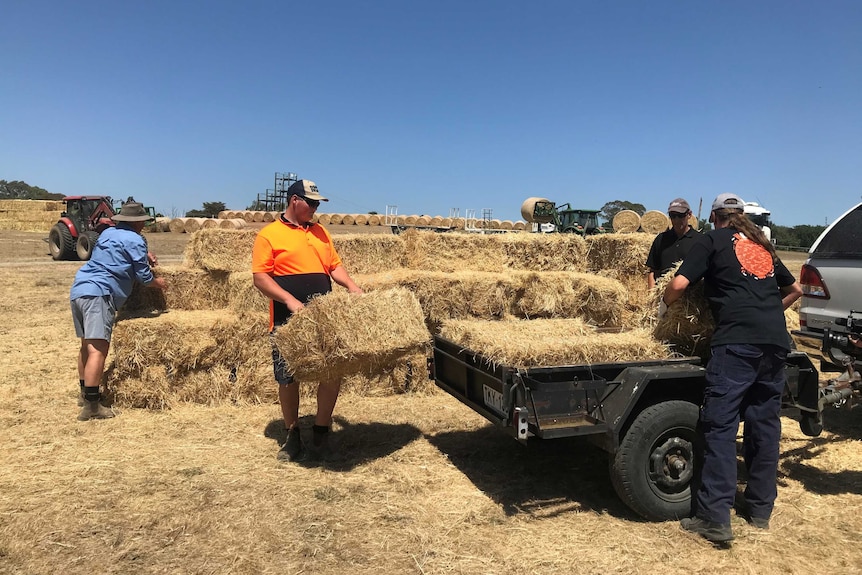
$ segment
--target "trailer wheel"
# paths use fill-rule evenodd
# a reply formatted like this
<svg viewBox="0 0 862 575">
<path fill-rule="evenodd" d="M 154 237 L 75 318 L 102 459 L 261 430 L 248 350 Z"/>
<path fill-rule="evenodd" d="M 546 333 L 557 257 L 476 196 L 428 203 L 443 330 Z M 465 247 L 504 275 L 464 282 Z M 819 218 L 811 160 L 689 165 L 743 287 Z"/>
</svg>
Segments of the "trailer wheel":
<svg viewBox="0 0 862 575">
<path fill-rule="evenodd" d="M 623 438 L 617 452 L 611 460 L 611 477 L 614 488 L 620 498 L 633 510 L 648 520 L 661 521 L 671 520 L 689 516 L 691 497 L 690 483 L 693 475 L 695 453 L 694 446 L 699 407 L 687 401 L 673 400 L 654 405 L 643 410 L 635 419 Z"/>
<path fill-rule="evenodd" d="M 75 254 L 75 240 L 67 226 L 61 223 L 57 223 L 50 229 L 48 241 L 50 254 L 54 260 L 64 260 L 71 259 Z"/>
<path fill-rule="evenodd" d="M 823 429 L 822 421 L 817 416 L 803 413 L 800 419 L 800 429 L 804 435 L 811 437 L 817 437 L 822 433 Z"/>
<path fill-rule="evenodd" d="M 79 235 L 76 245 L 76 252 L 79 259 L 83 261 L 89 260 L 92 254 L 93 248 L 98 238 L 98 233 L 94 231 L 85 231 Z"/>
</svg>

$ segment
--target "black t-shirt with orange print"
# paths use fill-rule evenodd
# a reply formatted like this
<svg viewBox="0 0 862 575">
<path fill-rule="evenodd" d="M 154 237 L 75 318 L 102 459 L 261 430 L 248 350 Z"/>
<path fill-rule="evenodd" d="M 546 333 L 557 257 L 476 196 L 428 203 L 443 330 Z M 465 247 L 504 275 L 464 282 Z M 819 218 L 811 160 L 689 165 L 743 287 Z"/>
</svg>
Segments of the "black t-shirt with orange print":
<svg viewBox="0 0 862 575">
<path fill-rule="evenodd" d="M 732 228 L 723 228 L 705 233 L 699 242 L 691 249 L 677 272 L 693 283 L 701 279 L 705 280 L 705 293 L 717 325 L 710 345 L 741 344 L 772 344 L 788 349 L 790 341 L 786 327 L 781 296 L 779 288 L 793 285 L 795 278 L 780 261 L 774 266 L 770 253 L 763 247 Z"/>
</svg>

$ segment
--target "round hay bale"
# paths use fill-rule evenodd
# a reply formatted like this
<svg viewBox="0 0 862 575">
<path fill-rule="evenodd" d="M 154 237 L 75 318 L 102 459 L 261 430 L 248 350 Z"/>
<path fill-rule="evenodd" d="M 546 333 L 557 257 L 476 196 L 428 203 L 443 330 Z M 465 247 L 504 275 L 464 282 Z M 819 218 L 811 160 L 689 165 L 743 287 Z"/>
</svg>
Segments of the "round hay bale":
<svg viewBox="0 0 862 575">
<path fill-rule="evenodd" d="M 224 211 L 220 211 L 218 215 L 218 219 L 228 219 L 229 217 L 230 212 L 227 210 L 222 210 Z"/>
<path fill-rule="evenodd" d="M 317 223 L 324 225 L 328 225 L 330 223 L 331 215 L 326 213 L 322 213 L 324 214 L 316 214 L 317 218 Z"/>
<path fill-rule="evenodd" d="M 185 218 L 172 218 L 169 222 L 169 231 L 173 233 L 185 233 Z"/>
<path fill-rule="evenodd" d="M 258 223 L 260 223 L 264 221 L 264 216 L 265 212 L 261 211 L 253 211 L 252 214 L 253 222 Z"/>
<path fill-rule="evenodd" d="M 185 222 L 184 227 L 186 233 L 193 233 L 198 231 L 201 229 L 203 222 L 208 218 L 191 217 L 193 218 L 186 218 Z"/>
<path fill-rule="evenodd" d="M 502 224 L 501 220 L 496 219 L 492 219 L 488 221 L 488 229 L 502 229 L 501 226 Z"/>
<path fill-rule="evenodd" d="M 155 227 L 157 231 L 162 232 L 167 232 L 171 231 L 169 226 L 171 218 L 161 216 L 156 218 Z"/>
<path fill-rule="evenodd" d="M 378 226 L 382 225 L 382 221 L 383 219 L 380 215 L 376 214 L 371 214 L 368 218 L 368 225 L 371 226 Z"/>
<path fill-rule="evenodd" d="M 429 222 L 431 226 L 440 227 L 442 226 L 443 218 L 440 216 L 434 216 L 430 218 L 430 222 Z"/>
<path fill-rule="evenodd" d="M 354 217 L 355 222 L 354 220 L 355 225 L 363 226 L 368 224 L 368 222 L 369 216 L 368 216 L 364 214 L 356 214 Z"/>
<path fill-rule="evenodd" d="M 201 229 L 211 229 L 219 227 L 219 220 L 214 218 L 204 218 L 201 224 Z"/>
<path fill-rule="evenodd" d="M 263 222 L 268 223 L 272 222 L 276 220 L 278 216 L 278 212 L 267 211 L 263 213 Z"/>
<path fill-rule="evenodd" d="M 429 226 L 431 223 L 431 217 L 424 215 L 417 217 L 415 224 L 419 226 Z"/>
<path fill-rule="evenodd" d="M 641 218 L 641 229 L 646 232 L 657 234 L 662 232 L 668 229 L 670 225 L 670 221 L 667 215 L 663 212 L 655 210 L 649 210 Z"/>
<path fill-rule="evenodd" d="M 341 225 L 345 216 L 342 214 L 331 214 L 330 217 L 329 223 L 332 225 Z"/>
<path fill-rule="evenodd" d="M 441 218 L 440 224 L 438 224 L 442 227 L 451 228 L 452 226 L 452 221 L 453 219 L 449 217 L 444 217 L 446 218 Z"/>
<path fill-rule="evenodd" d="M 404 216 L 404 224 L 409 225 L 416 225 L 419 217 L 418 215 L 406 215 L 408 216 Z"/>
<path fill-rule="evenodd" d="M 520 220 L 513 223 L 513 230 L 518 231 L 523 231 L 527 229 L 527 225 L 526 222 Z"/>
<path fill-rule="evenodd" d="M 244 229 L 247 225 L 245 220 L 241 218 L 222 219 L 219 225 L 220 229 L 236 230 L 240 229 Z"/>
<path fill-rule="evenodd" d="M 536 202 L 549 202 L 549 200 L 545 198 L 535 197 L 530 197 L 523 202 L 521 208 L 521 216 L 528 222 L 536 221 L 540 223 L 551 222 L 551 217 L 542 217 L 537 220 L 534 220 L 534 213 Z"/>
<path fill-rule="evenodd" d="M 241 216 L 247 223 L 253 223 L 254 221 L 254 212 L 250 211 L 243 211 Z"/>
<path fill-rule="evenodd" d="M 355 219 L 354 215 L 350 214 L 345 214 L 342 218 L 342 225 L 354 225 L 355 223 Z"/>
<path fill-rule="evenodd" d="M 514 226 L 514 223 L 510 220 L 501 220 L 499 223 L 499 229 L 508 231 L 513 230 Z"/>
<path fill-rule="evenodd" d="M 451 227 L 462 230 L 464 229 L 466 224 L 466 220 L 464 218 L 456 217 L 457 218 L 452 218 Z"/>
<path fill-rule="evenodd" d="M 630 233 L 635 232 L 641 227 L 641 216 L 636 212 L 632 210 L 622 210 L 613 217 L 612 224 L 614 232 L 621 233 Z"/>
</svg>

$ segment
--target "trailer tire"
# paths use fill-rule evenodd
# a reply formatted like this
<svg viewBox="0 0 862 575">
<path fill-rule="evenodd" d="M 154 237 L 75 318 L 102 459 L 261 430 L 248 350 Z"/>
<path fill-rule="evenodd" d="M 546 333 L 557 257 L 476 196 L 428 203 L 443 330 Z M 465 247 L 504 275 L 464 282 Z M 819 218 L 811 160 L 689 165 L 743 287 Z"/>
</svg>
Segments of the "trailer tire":
<svg viewBox="0 0 862 575">
<path fill-rule="evenodd" d="M 75 254 L 75 240 L 67 226 L 62 223 L 58 223 L 53 226 L 49 232 L 48 244 L 50 253 L 55 261 L 72 259 Z"/>
<path fill-rule="evenodd" d="M 615 490 L 624 503 L 647 520 L 662 521 L 689 517 L 691 505 L 691 482 L 695 463 L 695 449 L 696 427 L 699 409 L 694 403 L 674 399 L 650 406 L 639 413 L 624 435 L 617 451 L 611 459 L 611 479 Z"/>
<path fill-rule="evenodd" d="M 822 434 L 823 428 L 822 421 L 818 416 L 805 413 L 802 413 L 800 420 L 800 429 L 804 435 L 811 437 L 817 437 Z"/>
</svg>

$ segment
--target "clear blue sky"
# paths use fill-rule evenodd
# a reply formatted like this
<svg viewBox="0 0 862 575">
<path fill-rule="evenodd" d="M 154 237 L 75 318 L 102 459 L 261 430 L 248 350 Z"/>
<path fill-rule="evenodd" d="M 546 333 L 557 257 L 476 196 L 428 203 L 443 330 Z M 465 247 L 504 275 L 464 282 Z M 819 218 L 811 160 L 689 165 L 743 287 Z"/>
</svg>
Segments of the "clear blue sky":
<svg viewBox="0 0 862 575">
<path fill-rule="evenodd" d="M 620 199 L 663 211 L 672 198 L 683 195 L 695 208 L 702 197 L 705 215 L 716 194 L 729 191 L 771 208 L 776 224 L 826 224 L 862 197 L 862 2 L 855 0 L 707 1 L 515 0 L 221 1 L 5 0 L 0 39 L 0 179 L 19 180 L 62 194 L 100 193 L 119 199 L 130 195 L 170 216 L 215 200 L 240 210 L 273 185 L 274 172 L 292 172 L 314 181 L 331 200 L 325 211 L 344 213 L 381 212 L 391 203 L 403 214 L 448 215 L 450 208 L 492 210 L 496 219 L 519 219 L 522 200 L 535 195 L 589 209 Z"/>
</svg>

